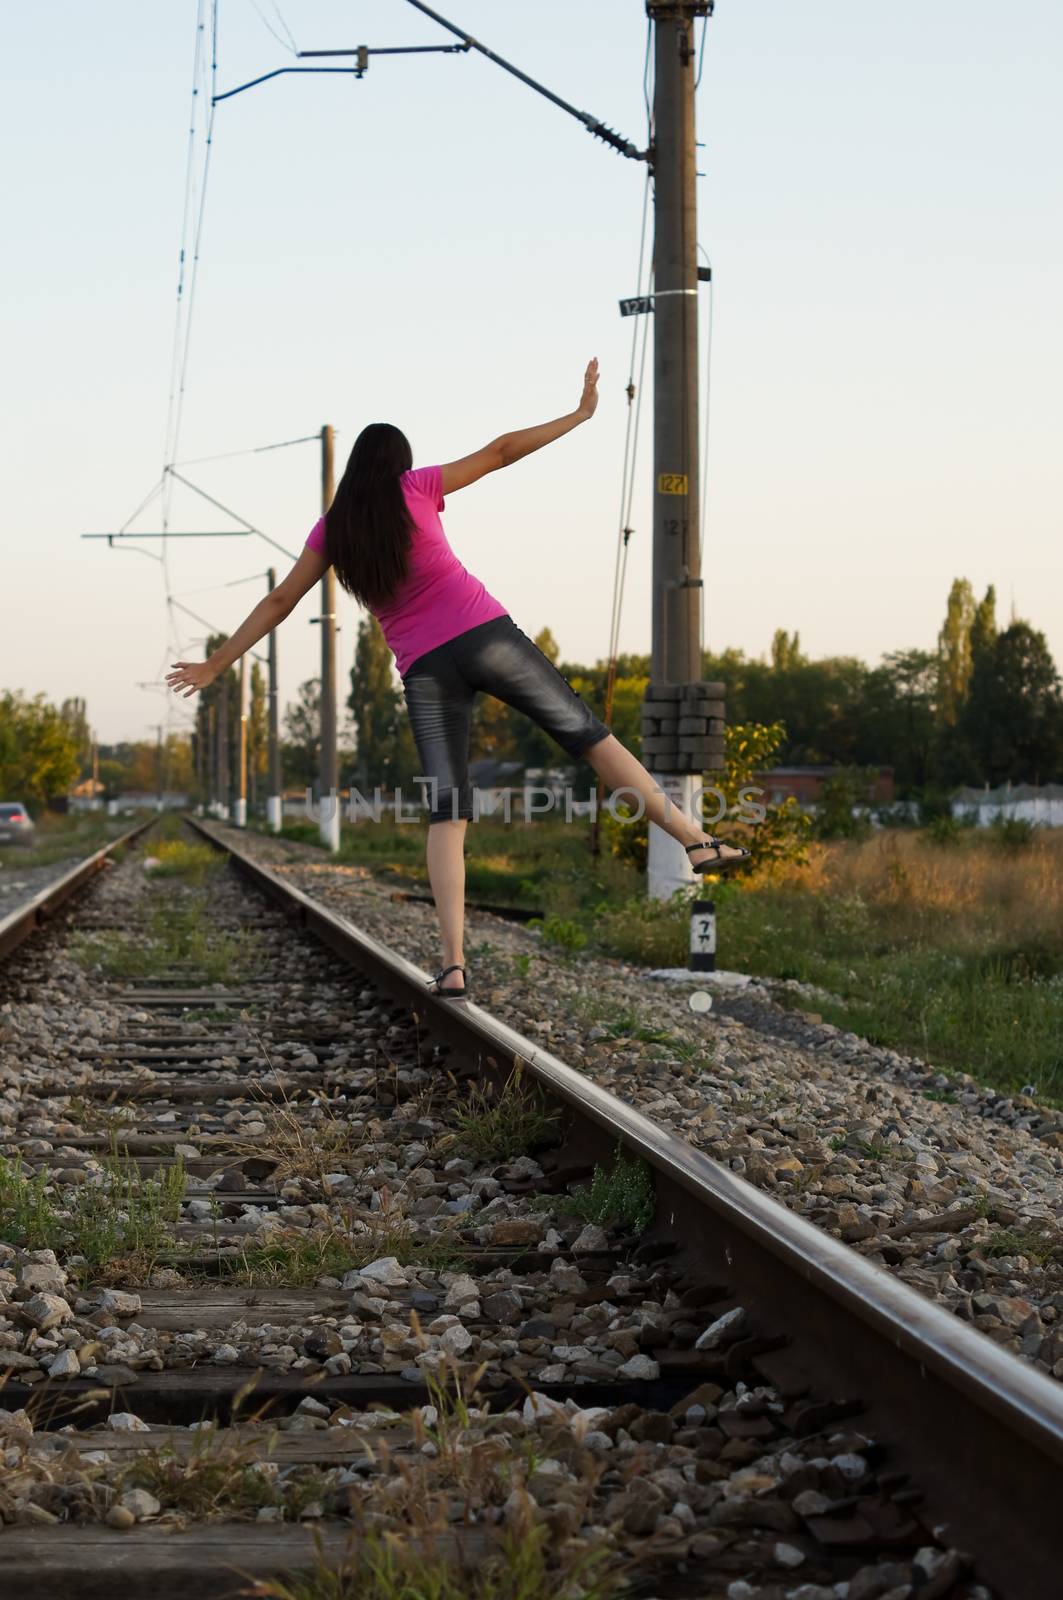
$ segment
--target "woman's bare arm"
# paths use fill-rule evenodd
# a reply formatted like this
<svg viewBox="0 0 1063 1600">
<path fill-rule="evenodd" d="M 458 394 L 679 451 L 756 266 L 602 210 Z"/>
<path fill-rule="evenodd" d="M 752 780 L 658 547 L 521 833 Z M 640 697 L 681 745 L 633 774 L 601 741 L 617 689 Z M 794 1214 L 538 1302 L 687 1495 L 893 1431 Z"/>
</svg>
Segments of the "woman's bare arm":
<svg viewBox="0 0 1063 1600">
<path fill-rule="evenodd" d="M 289 573 L 272 591 L 259 602 L 231 636 L 204 662 L 177 662 L 165 679 L 169 687 L 186 698 L 199 690 L 204 689 L 257 642 L 286 618 L 298 602 L 323 576 L 329 564 L 325 556 L 305 546 Z"/>
<path fill-rule="evenodd" d="M 559 438 L 592 416 L 597 405 L 598 363 L 596 357 L 587 365 L 581 399 L 575 410 L 550 422 L 504 434 L 473 454 L 442 466 L 442 491 L 446 495 L 471 484 L 488 473 L 509 465 Z"/>
</svg>

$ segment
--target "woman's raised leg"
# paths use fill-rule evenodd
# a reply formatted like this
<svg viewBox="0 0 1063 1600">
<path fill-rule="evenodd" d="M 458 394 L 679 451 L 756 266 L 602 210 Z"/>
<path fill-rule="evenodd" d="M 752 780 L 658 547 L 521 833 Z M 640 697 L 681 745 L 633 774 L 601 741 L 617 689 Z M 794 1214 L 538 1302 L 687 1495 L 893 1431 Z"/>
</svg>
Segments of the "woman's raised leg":
<svg viewBox="0 0 1063 1600">
<path fill-rule="evenodd" d="M 465 819 L 431 822 L 428 828 L 427 859 L 428 871 L 439 922 L 442 947 L 442 967 L 464 964 L 463 942 L 465 877 L 464 846 L 467 823 Z M 454 989 L 461 991 L 464 981 L 461 972 L 451 972 L 438 985 L 441 990 Z"/>
<path fill-rule="evenodd" d="M 633 791 L 643 800 L 646 817 L 685 846 L 704 841 L 707 850 L 690 852 L 691 861 L 696 864 L 707 858 L 711 847 L 711 835 L 693 818 L 669 801 L 652 775 L 616 737 L 610 734 L 607 738 L 601 739 L 583 752 L 585 758 L 600 776 L 607 788 L 613 791 L 624 789 Z M 725 859 L 742 854 L 741 850 L 721 844 L 719 857 L 712 849 L 711 859 Z"/>
</svg>

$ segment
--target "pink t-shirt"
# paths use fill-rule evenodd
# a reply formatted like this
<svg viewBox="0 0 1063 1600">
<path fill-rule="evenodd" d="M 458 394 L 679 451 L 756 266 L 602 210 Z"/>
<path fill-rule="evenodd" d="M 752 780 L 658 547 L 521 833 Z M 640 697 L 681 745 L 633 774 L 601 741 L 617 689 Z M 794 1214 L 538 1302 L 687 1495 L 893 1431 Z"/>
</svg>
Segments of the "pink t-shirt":
<svg viewBox="0 0 1063 1600">
<path fill-rule="evenodd" d="M 393 598 L 374 612 L 402 676 L 420 656 L 479 624 L 507 614 L 506 610 L 460 562 L 449 545 L 439 515 L 444 507 L 440 466 L 410 470 L 400 479 L 413 524 L 407 577 Z M 305 544 L 321 554 L 326 554 L 325 521 L 323 516 L 313 527 Z"/>
</svg>

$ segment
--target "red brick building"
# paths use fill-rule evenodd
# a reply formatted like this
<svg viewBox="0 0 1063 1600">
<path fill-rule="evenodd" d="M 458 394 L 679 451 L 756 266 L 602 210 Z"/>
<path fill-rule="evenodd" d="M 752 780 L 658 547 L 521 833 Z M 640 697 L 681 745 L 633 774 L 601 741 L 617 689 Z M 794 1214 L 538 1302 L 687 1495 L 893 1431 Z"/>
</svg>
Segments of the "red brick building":
<svg viewBox="0 0 1063 1600">
<path fill-rule="evenodd" d="M 783 766 L 754 773 L 752 782 L 764 790 L 768 804 L 778 805 L 788 797 L 795 798 L 802 807 L 810 807 L 819 803 L 825 782 L 843 768 L 826 766 Z M 867 804 L 873 806 L 891 804 L 895 797 L 894 773 L 891 766 L 867 774 Z"/>
</svg>

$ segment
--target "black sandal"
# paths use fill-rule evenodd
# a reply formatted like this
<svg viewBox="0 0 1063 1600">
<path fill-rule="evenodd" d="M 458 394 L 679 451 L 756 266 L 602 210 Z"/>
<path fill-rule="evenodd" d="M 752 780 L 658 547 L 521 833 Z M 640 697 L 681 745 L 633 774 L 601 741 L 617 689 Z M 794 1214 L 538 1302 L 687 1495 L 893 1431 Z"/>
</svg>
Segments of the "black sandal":
<svg viewBox="0 0 1063 1600">
<path fill-rule="evenodd" d="M 717 855 L 698 863 L 691 863 L 692 869 L 696 874 L 717 873 L 726 872 L 740 865 L 751 857 L 752 852 L 744 847 L 729 846 L 740 852 L 732 856 L 724 856 L 721 841 L 711 836 L 708 840 L 685 846 L 687 853 L 707 849 L 715 849 Z"/>
<path fill-rule="evenodd" d="M 441 970 L 433 979 L 429 980 L 429 986 L 436 985 L 434 992 L 436 997 L 446 1000 L 462 1000 L 466 998 L 468 990 L 468 985 L 465 968 L 459 964 L 454 964 Z M 463 987 L 459 990 L 452 988 L 443 989 L 439 986 L 442 978 L 455 971 L 460 971 L 463 976 Z"/>
</svg>

